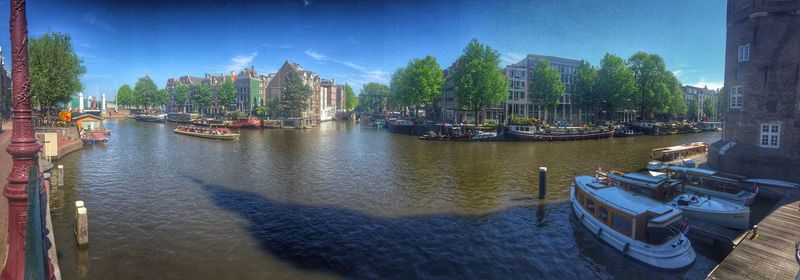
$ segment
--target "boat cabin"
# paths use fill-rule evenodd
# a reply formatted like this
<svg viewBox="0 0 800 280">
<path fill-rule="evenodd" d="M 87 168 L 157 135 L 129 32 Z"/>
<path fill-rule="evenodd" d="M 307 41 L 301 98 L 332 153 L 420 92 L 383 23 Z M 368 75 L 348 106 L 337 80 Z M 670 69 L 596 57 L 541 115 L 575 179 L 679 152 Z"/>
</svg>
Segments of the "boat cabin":
<svg viewBox="0 0 800 280">
<path fill-rule="evenodd" d="M 102 129 L 101 122 L 103 118 L 101 117 L 89 114 L 85 114 L 72 118 L 78 128 L 82 130 L 92 131 Z"/>
<path fill-rule="evenodd" d="M 611 171 L 605 175 L 607 183 L 612 186 L 617 186 L 625 190 L 648 197 L 663 203 L 670 201 L 676 196 L 682 193 L 681 186 L 681 182 L 677 180 L 670 180 L 663 176 L 651 176 L 650 174 L 638 173 L 624 173 L 617 171 Z"/>
<path fill-rule="evenodd" d="M 626 191 L 620 188 L 604 184 L 600 180 L 587 176 L 581 176 L 575 178 L 575 198 L 580 206 L 595 218 L 619 233 L 635 240 L 654 245 L 660 245 L 670 240 L 680 233 L 680 222 L 683 216 L 682 211 L 639 194 Z"/>
<path fill-rule="evenodd" d="M 746 197 L 745 191 L 756 191 L 755 184 L 751 187 L 749 183 L 743 181 L 745 177 L 734 177 L 715 171 L 697 168 L 692 168 L 675 166 L 671 166 L 667 168 L 666 176 L 671 179 L 682 181 L 687 188 L 698 187 L 718 193 L 725 194 L 735 197 Z M 745 205 L 751 204 L 754 197 L 745 200 Z"/>
<path fill-rule="evenodd" d="M 690 157 L 701 155 L 707 153 L 708 149 L 708 145 L 703 142 L 693 142 L 695 143 L 684 144 L 675 146 L 653 149 L 650 155 L 651 159 L 663 162 L 670 162 Z"/>
</svg>

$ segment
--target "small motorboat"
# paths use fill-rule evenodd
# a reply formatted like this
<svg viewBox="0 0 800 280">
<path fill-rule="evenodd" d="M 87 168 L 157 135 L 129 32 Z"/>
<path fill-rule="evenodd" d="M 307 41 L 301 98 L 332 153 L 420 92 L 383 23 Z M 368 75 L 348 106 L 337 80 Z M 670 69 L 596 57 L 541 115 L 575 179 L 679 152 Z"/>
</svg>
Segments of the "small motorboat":
<svg viewBox="0 0 800 280">
<path fill-rule="evenodd" d="M 735 229 L 748 229 L 750 224 L 750 208 L 744 205 L 721 199 L 714 199 L 710 196 L 684 189 L 682 181 L 666 178 L 668 177 L 642 173 L 625 173 L 613 170 L 608 172 L 597 171 L 598 179 L 633 193 L 640 194 L 674 207 L 683 210 L 687 217 L 716 224 Z"/>
<path fill-rule="evenodd" d="M 751 205 L 757 196 L 758 190 L 757 184 L 753 184 L 749 187 L 743 187 L 749 185 L 749 183 L 741 181 L 741 178 L 734 178 L 721 174 L 716 171 L 697 168 L 671 166 L 666 169 L 665 176 L 672 179 L 682 180 L 684 189 L 716 198 L 730 201 L 747 206 Z"/>
<path fill-rule="evenodd" d="M 239 133 L 233 133 L 226 128 L 222 127 L 205 127 L 190 125 L 183 125 L 176 128 L 174 132 L 179 134 L 198 137 L 203 138 L 221 140 L 239 140 Z"/>
<path fill-rule="evenodd" d="M 647 197 L 605 184 L 600 179 L 589 176 L 579 176 L 574 178 L 570 193 L 570 199 L 573 210 L 580 222 L 599 239 L 603 240 L 617 250 L 630 257 L 657 268 L 670 269 L 679 269 L 688 266 L 694 262 L 696 254 L 691 245 L 690 240 L 686 237 L 688 223 L 683 217 L 683 213 L 680 209 L 660 202 Z"/>
</svg>

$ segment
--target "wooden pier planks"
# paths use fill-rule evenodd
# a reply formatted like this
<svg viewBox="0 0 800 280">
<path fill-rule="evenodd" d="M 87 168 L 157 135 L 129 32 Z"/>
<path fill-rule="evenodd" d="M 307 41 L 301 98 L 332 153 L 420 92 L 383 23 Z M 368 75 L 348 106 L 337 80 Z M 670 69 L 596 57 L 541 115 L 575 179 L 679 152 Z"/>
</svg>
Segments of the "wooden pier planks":
<svg viewBox="0 0 800 280">
<path fill-rule="evenodd" d="M 758 224 L 758 237 L 751 239 L 754 233 L 750 233 L 708 276 L 707 279 L 795 279 L 800 267 L 795 258 L 795 243 L 800 240 L 800 199 L 795 198 L 791 203 L 784 203 Z"/>
</svg>

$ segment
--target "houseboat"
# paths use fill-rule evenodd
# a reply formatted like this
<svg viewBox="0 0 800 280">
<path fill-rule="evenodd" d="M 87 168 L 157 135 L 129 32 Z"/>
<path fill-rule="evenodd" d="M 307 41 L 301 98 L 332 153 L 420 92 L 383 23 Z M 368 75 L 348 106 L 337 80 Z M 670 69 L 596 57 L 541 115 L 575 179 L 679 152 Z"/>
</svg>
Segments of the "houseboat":
<svg viewBox="0 0 800 280">
<path fill-rule="evenodd" d="M 506 134 L 509 138 L 530 141 L 563 141 L 578 140 L 599 139 L 613 137 L 614 133 L 614 130 L 599 129 L 590 129 L 578 127 L 570 127 L 547 130 L 538 126 L 528 125 L 509 125 L 506 130 Z"/>
<path fill-rule="evenodd" d="M 244 117 L 246 118 L 241 118 L 237 119 L 232 122 L 232 126 L 242 128 L 261 128 L 262 126 L 262 120 L 258 118 L 254 117 Z"/>
<path fill-rule="evenodd" d="M 174 132 L 179 134 L 192 136 L 211 139 L 224 140 L 239 140 L 239 133 L 233 133 L 226 128 L 222 127 L 205 127 L 190 125 L 183 125 L 176 128 Z"/>
<path fill-rule="evenodd" d="M 590 176 L 579 176 L 575 178 L 569 193 L 573 210 L 581 224 L 599 238 L 627 256 L 657 268 L 668 269 L 679 269 L 688 266 L 694 262 L 696 254 L 691 245 L 690 241 L 685 235 L 688 224 L 683 218 L 683 212 L 676 208 L 640 195 L 629 192 L 622 189 L 604 184 L 599 180 Z"/>
<path fill-rule="evenodd" d="M 699 122 L 698 124 L 698 128 L 702 131 L 718 131 L 722 130 L 722 122 Z"/>
<path fill-rule="evenodd" d="M 663 124 L 656 122 L 637 122 L 630 126 L 635 131 L 639 132 L 646 135 L 655 135 L 666 134 L 668 133 L 666 129 L 663 129 Z"/>
<path fill-rule="evenodd" d="M 149 122 L 165 122 L 166 118 L 166 114 L 157 114 L 153 115 L 149 114 L 138 114 L 133 117 L 135 120 Z"/>
<path fill-rule="evenodd" d="M 85 114 L 76 117 L 72 119 L 75 123 L 76 127 L 78 127 L 80 131 L 84 131 L 90 133 L 101 133 L 105 135 L 110 135 L 111 131 L 104 127 L 102 123 L 103 118 L 101 117 L 89 114 Z"/>
<path fill-rule="evenodd" d="M 200 118 L 199 114 L 189 113 L 175 112 L 171 112 L 173 113 L 168 113 L 166 117 L 167 121 L 171 122 L 184 123 L 190 123 Z"/>
<path fill-rule="evenodd" d="M 616 127 L 615 125 L 614 135 L 612 136 L 617 137 L 628 137 L 641 135 L 644 133 L 638 132 L 632 129 L 625 125 L 617 125 Z"/>
<path fill-rule="evenodd" d="M 402 134 L 413 134 L 414 126 L 414 122 L 410 120 L 398 119 L 387 119 L 385 123 L 387 128 L 390 132 Z"/>
<path fill-rule="evenodd" d="M 678 163 L 685 159 L 706 155 L 708 151 L 708 143 L 700 142 L 691 143 L 667 147 L 653 149 L 650 154 L 652 160 L 664 163 Z"/>
<path fill-rule="evenodd" d="M 750 209 L 746 206 L 725 200 L 713 199 L 711 197 L 683 189 L 681 181 L 669 179 L 664 176 L 654 176 L 643 173 L 624 173 L 617 171 L 602 172 L 598 170 L 597 175 L 599 179 L 612 185 L 633 193 L 645 196 L 673 207 L 681 209 L 687 217 L 716 224 L 735 229 L 748 229 L 750 224 Z"/>
<path fill-rule="evenodd" d="M 720 174 L 716 171 L 697 168 L 675 166 L 671 166 L 666 169 L 665 176 L 671 179 L 681 180 L 683 183 L 683 188 L 689 191 L 702 194 L 716 198 L 731 201 L 746 206 L 750 206 L 756 198 L 758 190 L 757 184 L 752 184 L 751 188 L 747 190 L 743 186 L 750 184 L 741 181 L 742 178 L 734 178 Z"/>
</svg>

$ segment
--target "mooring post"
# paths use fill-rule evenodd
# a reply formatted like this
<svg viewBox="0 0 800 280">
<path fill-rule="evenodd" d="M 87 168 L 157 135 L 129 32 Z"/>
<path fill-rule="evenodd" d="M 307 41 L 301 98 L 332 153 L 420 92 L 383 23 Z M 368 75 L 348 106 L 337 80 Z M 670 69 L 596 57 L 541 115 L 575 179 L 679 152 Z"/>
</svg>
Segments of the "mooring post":
<svg viewBox="0 0 800 280">
<path fill-rule="evenodd" d="M 64 166 L 62 165 L 58 165 L 57 168 L 57 186 L 62 187 L 64 184 L 64 178 L 63 180 L 64 172 Z"/>
<path fill-rule="evenodd" d="M 79 246 L 83 246 L 88 245 L 88 217 L 87 210 L 84 205 L 84 201 L 75 201 L 76 208 L 75 231 L 76 236 L 76 240 Z"/>
<path fill-rule="evenodd" d="M 540 199 L 544 199 L 546 195 L 546 191 L 547 185 L 546 187 L 547 168 L 545 167 L 540 167 L 539 170 L 539 194 L 538 198 Z"/>
</svg>

